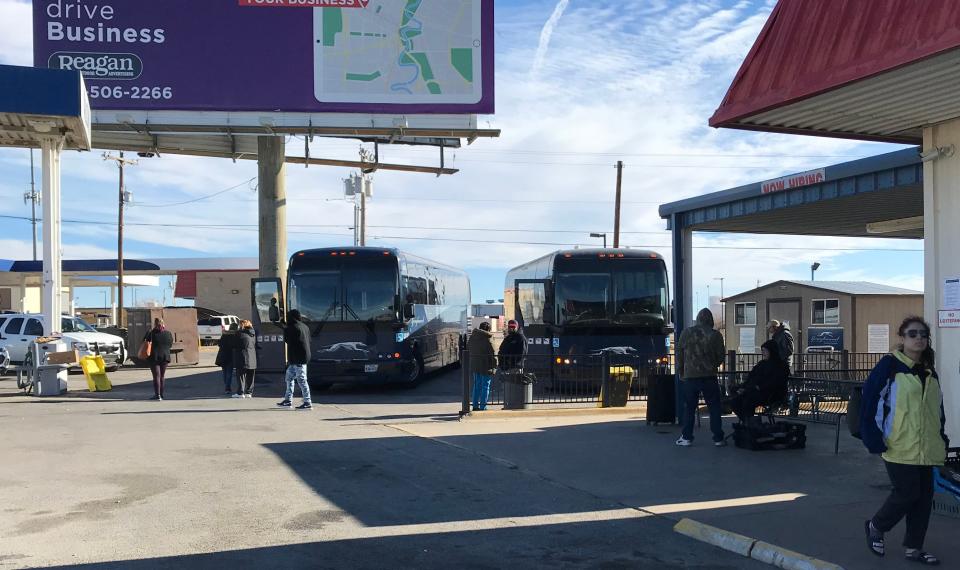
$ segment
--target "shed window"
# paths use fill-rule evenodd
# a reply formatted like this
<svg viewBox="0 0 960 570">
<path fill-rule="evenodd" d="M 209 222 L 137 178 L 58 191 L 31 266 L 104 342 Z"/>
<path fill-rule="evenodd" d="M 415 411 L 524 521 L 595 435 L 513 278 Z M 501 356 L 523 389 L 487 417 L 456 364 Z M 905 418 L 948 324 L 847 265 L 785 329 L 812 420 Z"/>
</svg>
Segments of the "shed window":
<svg viewBox="0 0 960 570">
<path fill-rule="evenodd" d="M 839 303 L 839 299 L 822 299 L 818 300 L 814 299 L 812 303 L 812 324 L 817 325 L 835 325 L 840 323 Z"/>
<path fill-rule="evenodd" d="M 735 325 L 756 325 L 756 303 L 752 302 L 747 303 L 735 303 Z"/>
</svg>

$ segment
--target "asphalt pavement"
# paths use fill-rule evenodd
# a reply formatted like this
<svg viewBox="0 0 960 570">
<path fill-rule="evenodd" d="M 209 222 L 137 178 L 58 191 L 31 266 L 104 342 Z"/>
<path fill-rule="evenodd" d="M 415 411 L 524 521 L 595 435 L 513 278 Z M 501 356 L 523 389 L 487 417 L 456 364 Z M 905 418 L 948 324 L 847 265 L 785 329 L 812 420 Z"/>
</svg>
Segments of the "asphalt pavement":
<svg viewBox="0 0 960 570">
<path fill-rule="evenodd" d="M 901 557 L 902 526 L 889 533 L 887 558 L 874 558 L 866 551 L 861 524 L 882 502 L 890 486 L 879 460 L 866 454 L 859 442 L 842 433 L 840 454 L 833 454 L 833 428 L 811 424 L 805 451 L 756 452 L 710 446 L 704 424 L 691 448 L 675 447 L 676 426 L 647 426 L 640 409 L 615 414 L 469 417 L 459 422 L 460 370 L 435 373 L 417 388 L 340 386 L 315 394 L 313 412 L 276 408 L 283 389 L 278 376 L 259 375 L 253 399 L 224 398 L 219 369 L 210 366 L 214 353 L 204 350 L 202 366 L 170 369 L 166 401 L 153 402 L 148 370 L 127 368 L 111 375 L 114 391 L 89 394 L 82 376 L 70 375 L 70 393 L 46 399 L 20 395 L 12 378 L 0 378 L 0 533 L 0 568 L 52 567 L 131 568 L 275 568 L 295 566 L 326 568 L 497 568 L 509 565 L 537 568 L 760 568 L 766 565 L 674 533 L 675 522 L 688 518 L 853 569 L 915 568 Z M 926 545 L 950 567 L 960 567 L 955 537 L 960 535 L 960 520 L 934 515 Z"/>
</svg>

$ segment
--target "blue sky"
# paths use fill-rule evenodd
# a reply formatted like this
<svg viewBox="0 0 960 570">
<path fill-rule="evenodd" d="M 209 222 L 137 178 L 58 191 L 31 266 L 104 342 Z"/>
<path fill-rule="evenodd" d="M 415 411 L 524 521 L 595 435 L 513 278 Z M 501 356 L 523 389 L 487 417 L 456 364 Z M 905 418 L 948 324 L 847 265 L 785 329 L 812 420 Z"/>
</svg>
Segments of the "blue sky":
<svg viewBox="0 0 960 570">
<path fill-rule="evenodd" d="M 475 300 L 501 298 L 506 269 L 560 247 L 600 244 L 589 232 L 612 232 L 616 160 L 624 160 L 623 243 L 648 247 L 670 256 L 669 235 L 657 214 L 658 204 L 900 148 L 895 145 L 711 129 L 707 123 L 772 8 L 771 1 L 496 1 L 496 115 L 480 117 L 480 126 L 503 129 L 501 139 L 481 140 L 446 157 L 462 172 L 450 177 L 384 172 L 374 175 L 375 195 L 369 208 L 370 245 L 391 245 L 470 270 Z M 128 210 L 125 251 L 128 257 L 253 257 L 257 254 L 255 163 L 169 156 L 145 161 L 127 171 L 135 205 Z M 810 263 L 821 262 L 817 280 L 865 280 L 922 289 L 922 252 L 921 241 L 734 235 L 698 235 L 695 245 L 727 248 L 694 251 L 694 284 L 701 303 L 720 290 L 715 277 L 723 277 L 726 295 L 779 279 L 808 279 Z M 116 169 L 97 152 L 68 154 L 63 161 L 63 217 L 84 222 L 64 225 L 64 253 L 67 258 L 115 258 L 115 227 L 97 223 L 116 219 Z M 342 182 L 349 169 L 288 166 L 289 250 L 351 243 L 352 206 L 342 200 Z M 30 2 L 0 0 L 0 63 L 32 64 Z M 29 154 L 24 150 L 0 150 L 0 216 L 30 216 L 21 196 L 30 187 Z M 29 221 L 0 218 L 0 258 L 28 259 L 31 253 Z M 382 161 L 437 165 L 438 154 L 424 148 L 381 149 Z M 354 141 L 314 142 L 312 156 L 354 159 L 360 146 Z M 103 304 L 99 289 L 80 292 L 81 304 Z M 141 289 L 137 299 L 160 299 L 161 289 Z M 810 249 L 785 251 L 742 249 L 784 245 Z M 203 224 L 237 225 L 228 229 L 201 228 Z M 885 251 L 834 251 L 839 247 Z M 175 224 L 175 229 L 142 224 Z"/>
</svg>

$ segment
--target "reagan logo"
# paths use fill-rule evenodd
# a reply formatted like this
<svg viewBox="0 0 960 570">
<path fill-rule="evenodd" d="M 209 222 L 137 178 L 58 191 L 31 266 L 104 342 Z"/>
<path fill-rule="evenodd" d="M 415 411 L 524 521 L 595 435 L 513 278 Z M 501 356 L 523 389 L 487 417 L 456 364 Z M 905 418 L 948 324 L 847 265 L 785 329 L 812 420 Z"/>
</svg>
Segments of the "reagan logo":
<svg viewBox="0 0 960 570">
<path fill-rule="evenodd" d="M 136 54 L 118 54 L 71 52 L 57 52 L 50 56 L 48 63 L 49 68 L 80 71 L 85 78 L 130 80 L 138 78 L 141 74 L 143 69 L 142 61 Z"/>
</svg>

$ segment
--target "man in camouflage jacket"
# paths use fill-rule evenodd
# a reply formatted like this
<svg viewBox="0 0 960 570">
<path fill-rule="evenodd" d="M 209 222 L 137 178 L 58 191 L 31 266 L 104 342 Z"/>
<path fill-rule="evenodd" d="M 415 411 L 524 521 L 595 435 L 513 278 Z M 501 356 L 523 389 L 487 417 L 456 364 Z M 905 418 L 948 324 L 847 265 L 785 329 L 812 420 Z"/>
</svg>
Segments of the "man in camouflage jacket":
<svg viewBox="0 0 960 570">
<path fill-rule="evenodd" d="M 704 308 L 698 313 L 695 325 L 684 330 L 677 341 L 675 355 L 684 405 L 682 424 L 682 436 L 675 442 L 679 446 L 688 446 L 692 444 L 694 419 L 701 392 L 708 406 L 710 417 L 710 425 L 715 446 L 725 446 L 721 415 L 721 397 L 717 376 L 718 368 L 724 362 L 725 350 L 723 337 L 714 327 L 713 315 L 709 309 Z"/>
</svg>

